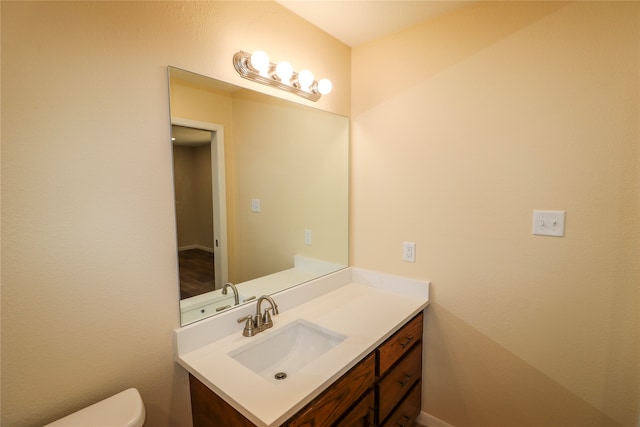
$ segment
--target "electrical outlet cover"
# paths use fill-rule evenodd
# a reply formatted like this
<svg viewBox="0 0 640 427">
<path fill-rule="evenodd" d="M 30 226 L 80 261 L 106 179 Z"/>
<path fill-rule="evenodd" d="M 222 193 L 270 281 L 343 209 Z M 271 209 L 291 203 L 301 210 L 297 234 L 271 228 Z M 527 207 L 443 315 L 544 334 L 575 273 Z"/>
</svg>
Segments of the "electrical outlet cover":
<svg viewBox="0 0 640 427">
<path fill-rule="evenodd" d="M 415 257 L 416 244 L 413 242 L 403 242 L 403 261 L 408 262 L 415 262 L 416 258 Z"/>
</svg>

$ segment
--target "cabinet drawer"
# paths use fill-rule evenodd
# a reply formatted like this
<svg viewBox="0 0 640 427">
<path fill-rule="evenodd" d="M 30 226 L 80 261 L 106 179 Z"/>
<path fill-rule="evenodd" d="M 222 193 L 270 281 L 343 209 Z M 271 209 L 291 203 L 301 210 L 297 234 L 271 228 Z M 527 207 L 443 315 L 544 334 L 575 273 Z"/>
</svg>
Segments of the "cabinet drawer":
<svg viewBox="0 0 640 427">
<path fill-rule="evenodd" d="M 344 415 L 345 411 L 360 399 L 363 395 L 375 382 L 375 358 L 373 353 L 372 353 L 333 384 L 319 396 L 292 417 L 287 425 L 291 427 L 306 426 L 330 426 Z"/>
<path fill-rule="evenodd" d="M 414 422 L 421 410 L 421 394 L 422 382 L 418 381 L 413 387 L 407 396 L 398 406 L 389 417 L 382 425 L 382 427 L 399 427 L 412 426 Z"/>
<path fill-rule="evenodd" d="M 337 423 L 332 427 L 370 427 L 374 425 L 375 399 L 374 391 L 370 390 L 361 401 L 348 411 L 346 415 Z"/>
<path fill-rule="evenodd" d="M 381 378 L 393 364 L 398 360 L 416 343 L 422 340 L 423 320 L 423 314 L 421 312 L 396 333 L 381 345 L 378 349 L 378 368 L 377 373 Z"/>
<path fill-rule="evenodd" d="M 377 384 L 378 390 L 379 420 L 384 420 L 398 403 L 408 392 L 415 383 L 421 380 L 422 370 L 422 346 L 418 345 L 412 347 L 408 354 Z"/>
</svg>

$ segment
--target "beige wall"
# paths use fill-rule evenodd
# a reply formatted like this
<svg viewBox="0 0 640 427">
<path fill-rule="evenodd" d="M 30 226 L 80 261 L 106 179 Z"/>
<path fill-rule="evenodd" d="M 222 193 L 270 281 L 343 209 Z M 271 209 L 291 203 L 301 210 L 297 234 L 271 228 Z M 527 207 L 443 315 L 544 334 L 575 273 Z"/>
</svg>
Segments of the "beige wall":
<svg viewBox="0 0 640 427">
<path fill-rule="evenodd" d="M 334 80 L 334 92 L 316 105 L 346 115 L 350 108 L 350 49 L 271 2 L 2 2 L 2 114 L 2 310 L 2 426 L 39 426 L 130 386 L 138 387 L 146 404 L 148 426 L 189 426 L 188 390 L 184 371 L 173 363 L 172 331 L 179 323 L 171 153 L 166 65 L 173 65 L 245 86 L 251 84 L 237 76 L 230 61 L 235 51 L 264 49 L 277 59 L 287 59 L 298 67 L 307 67 Z"/>
<path fill-rule="evenodd" d="M 196 203 L 198 215 L 197 220 L 199 233 L 198 240 L 198 244 L 212 250 L 214 249 L 213 214 L 212 172 L 211 149 L 211 145 L 196 147 L 195 151 L 196 177 L 198 182 L 197 187 L 198 194 Z"/>
<path fill-rule="evenodd" d="M 637 426 L 639 398 L 639 274 L 640 2 L 545 3 L 541 2 L 484 2 L 353 50 L 353 128 L 352 263 L 356 266 L 432 280 L 433 302 L 427 316 L 423 410 L 457 427 Z M 566 209 L 566 235 L 563 239 L 531 235 L 532 209 Z M 401 242 L 416 241 L 417 263 L 402 263 Z"/>
<path fill-rule="evenodd" d="M 212 176 L 211 145 L 191 146 L 182 146 L 173 144 L 173 168 L 175 199 L 177 238 L 177 245 L 179 249 L 188 249 L 194 245 L 210 251 L 214 250 L 212 183 Z"/>
<path fill-rule="evenodd" d="M 316 110 L 293 107 L 290 103 L 278 102 L 245 92 L 234 97 L 233 107 L 235 176 L 236 238 L 237 281 L 242 282 L 293 267 L 294 254 L 343 265 L 348 264 L 348 180 L 349 172 L 348 119 Z M 254 197 L 261 200 L 261 212 L 257 214 L 250 211 L 251 201 Z M 312 230 L 312 245 L 304 245 L 304 229 Z"/>
</svg>

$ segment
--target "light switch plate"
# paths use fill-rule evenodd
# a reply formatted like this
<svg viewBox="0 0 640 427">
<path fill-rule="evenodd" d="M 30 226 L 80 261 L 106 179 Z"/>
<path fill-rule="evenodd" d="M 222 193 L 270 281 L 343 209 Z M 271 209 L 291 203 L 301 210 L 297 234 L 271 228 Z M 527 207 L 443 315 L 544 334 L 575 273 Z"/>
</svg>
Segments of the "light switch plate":
<svg viewBox="0 0 640 427">
<path fill-rule="evenodd" d="M 533 210 L 533 235 L 564 237 L 565 225 L 565 211 Z"/>
<path fill-rule="evenodd" d="M 251 211 L 255 213 L 261 212 L 261 203 L 260 199 L 251 199 Z"/>
</svg>

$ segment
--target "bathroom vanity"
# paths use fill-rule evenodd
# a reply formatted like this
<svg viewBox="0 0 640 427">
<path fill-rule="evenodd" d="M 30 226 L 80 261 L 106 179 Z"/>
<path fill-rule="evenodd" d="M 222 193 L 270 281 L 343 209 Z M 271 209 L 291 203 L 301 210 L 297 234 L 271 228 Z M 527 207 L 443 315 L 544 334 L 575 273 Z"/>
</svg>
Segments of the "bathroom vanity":
<svg viewBox="0 0 640 427">
<path fill-rule="evenodd" d="M 283 424 L 289 427 L 334 425 L 341 426 L 411 426 L 420 412 L 421 400 L 422 347 L 422 336 L 423 314 L 419 314 L 331 385 L 323 392 Z M 255 425 L 198 380 L 190 374 L 191 399 L 194 427 L 213 425 L 217 423 L 227 426 L 245 426 L 250 427 Z"/>
<path fill-rule="evenodd" d="M 254 305 L 233 311 L 233 317 L 223 323 L 224 315 L 213 318 L 224 331 L 216 332 L 219 336 L 207 343 L 205 327 L 201 322 L 176 331 L 178 355 L 177 360 L 189 373 L 194 426 L 224 425 L 229 426 L 410 426 L 420 413 L 421 399 L 423 311 L 428 304 L 428 283 L 349 268 L 273 296 L 280 309 L 280 315 L 273 317 L 274 327 L 252 337 L 242 337 L 242 325 L 236 324 L 236 318 L 255 310 Z M 305 350 L 301 352 L 288 343 L 298 340 Z M 276 370 L 286 374 L 284 380 L 272 375 Z M 199 332 L 191 329 L 198 326 L 204 329 Z M 311 349 L 322 348 L 316 353 Z"/>
<path fill-rule="evenodd" d="M 172 131 L 175 153 L 182 152 L 180 133 L 186 128 L 204 131 L 202 166 L 217 159 L 216 174 L 212 173 L 211 194 L 202 195 L 206 205 L 212 202 L 215 246 L 209 228 L 201 231 L 216 256 L 215 281 L 219 285 L 229 281 L 227 239 L 233 241 L 236 289 L 233 299 L 218 289 L 180 302 L 181 327 L 175 331 L 176 361 L 189 373 L 194 425 L 259 426 L 409 425 L 420 410 L 423 311 L 429 302 L 428 283 L 354 268 L 348 265 L 349 147 L 349 118 L 257 93 L 169 66 Z M 228 181 L 225 176 L 224 135 L 233 133 L 233 194 L 257 194 L 269 205 L 281 210 L 292 204 L 309 207 L 285 215 L 261 215 L 261 221 L 254 220 L 260 211 L 260 199 L 252 199 L 252 213 L 224 205 Z M 216 123 L 194 121 L 191 104 L 216 104 Z M 190 217 L 177 210 L 178 247 L 193 246 L 191 229 L 181 232 L 180 226 Z M 259 313 L 271 327 L 263 330 L 255 315 L 256 309 L 268 294 L 275 301 L 270 313 Z M 192 167 L 180 168 L 174 160 L 176 196 Z M 227 215 L 233 217 L 234 229 L 253 237 L 250 242 L 229 231 L 224 222 Z M 301 152 L 315 160 L 300 170 L 299 156 Z M 274 238 L 296 243 L 274 251 Z M 297 176 L 295 182 L 280 186 L 282 176 Z M 322 194 L 307 190 L 322 181 Z M 304 224 L 304 242 L 299 238 Z M 264 188 L 277 189 L 276 194 Z"/>
</svg>

